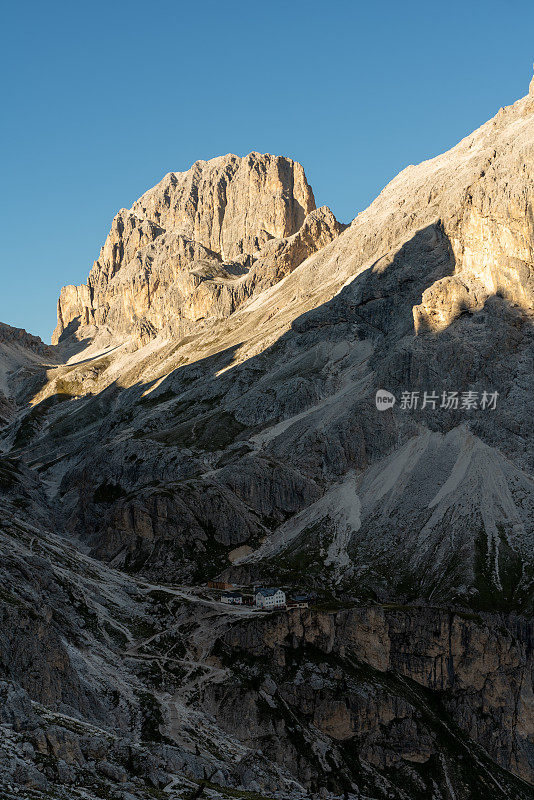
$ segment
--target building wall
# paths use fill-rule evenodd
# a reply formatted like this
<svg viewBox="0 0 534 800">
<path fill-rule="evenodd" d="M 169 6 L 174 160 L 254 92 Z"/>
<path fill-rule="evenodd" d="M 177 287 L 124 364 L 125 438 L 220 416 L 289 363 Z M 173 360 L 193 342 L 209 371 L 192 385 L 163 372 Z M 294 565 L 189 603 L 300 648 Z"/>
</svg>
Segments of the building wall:
<svg viewBox="0 0 534 800">
<path fill-rule="evenodd" d="M 257 594 L 255 599 L 255 603 L 257 607 L 268 608 L 272 608 L 284 606 L 286 601 L 285 594 L 280 591 L 275 595 L 265 597 L 261 594 Z"/>
</svg>

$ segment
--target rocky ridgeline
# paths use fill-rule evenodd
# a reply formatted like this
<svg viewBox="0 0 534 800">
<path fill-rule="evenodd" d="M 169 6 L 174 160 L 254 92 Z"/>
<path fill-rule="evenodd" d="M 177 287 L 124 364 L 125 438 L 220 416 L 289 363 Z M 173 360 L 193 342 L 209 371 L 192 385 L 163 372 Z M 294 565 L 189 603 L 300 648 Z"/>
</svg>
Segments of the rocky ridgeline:
<svg viewBox="0 0 534 800">
<path fill-rule="evenodd" d="M 43 381 L 43 368 L 45 363 L 56 364 L 58 360 L 56 349 L 43 343 L 39 337 L 30 334 L 25 330 L 0 323 L 0 427 L 4 426 L 14 417 L 18 406 L 24 407 L 30 397 L 34 395 Z"/>
<path fill-rule="evenodd" d="M 53 350 L 50 346 L 46 345 L 42 342 L 41 338 L 28 333 L 25 329 L 15 328 L 0 322 L 0 344 L 11 344 L 18 345 L 22 348 L 44 355 L 52 356 Z"/>
</svg>

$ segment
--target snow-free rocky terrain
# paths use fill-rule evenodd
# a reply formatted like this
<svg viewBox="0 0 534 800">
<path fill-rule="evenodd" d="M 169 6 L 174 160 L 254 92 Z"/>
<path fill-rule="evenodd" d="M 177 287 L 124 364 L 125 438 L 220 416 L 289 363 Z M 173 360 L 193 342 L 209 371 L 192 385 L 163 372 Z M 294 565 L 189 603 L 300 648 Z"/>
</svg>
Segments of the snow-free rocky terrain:
<svg viewBox="0 0 534 800">
<path fill-rule="evenodd" d="M 534 483 L 533 478 L 534 88 L 447 153 L 401 172 L 349 226 L 339 223 L 327 206 L 317 209 L 302 167 L 289 159 L 256 153 L 197 162 L 185 173 L 171 173 L 127 210 L 119 211 L 86 284 L 62 289 L 52 347 L 22 331 L 0 325 L 0 797 L 145 800 L 149 798 L 370 798 L 374 800 L 524 800 L 534 797 Z M 316 593 L 311 606 L 268 614 L 223 605 L 205 583 L 217 577 L 248 586 L 261 582 Z M 396 396 L 395 405 L 378 411 L 374 397 L 380 388 Z M 420 393 L 417 408 L 401 402 L 403 393 Z"/>
</svg>

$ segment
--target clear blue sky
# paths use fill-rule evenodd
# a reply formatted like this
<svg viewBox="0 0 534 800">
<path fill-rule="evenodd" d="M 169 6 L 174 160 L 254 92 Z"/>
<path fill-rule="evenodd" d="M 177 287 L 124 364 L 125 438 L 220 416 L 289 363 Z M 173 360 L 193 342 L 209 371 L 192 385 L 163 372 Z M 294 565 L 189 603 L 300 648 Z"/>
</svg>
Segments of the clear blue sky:
<svg viewBox="0 0 534 800">
<path fill-rule="evenodd" d="M 341 220 L 350 221 L 401 168 L 444 151 L 504 106 L 527 94 L 534 57 L 534 3 L 530 0 L 450 0 L 446 3 L 388 0 L 382 2 L 275 0 L 258 4 L 247 2 L 122 2 L 25 2 L 4 4 L 1 33 L 2 115 L 1 138 L 2 172 L 0 320 L 49 338 L 55 324 L 56 298 L 63 284 L 84 282 L 118 208 L 126 207 L 170 170 L 185 170 L 193 161 L 231 152 L 242 155 L 254 150 L 292 156 L 303 164 L 319 205 L 327 203 Z"/>
</svg>

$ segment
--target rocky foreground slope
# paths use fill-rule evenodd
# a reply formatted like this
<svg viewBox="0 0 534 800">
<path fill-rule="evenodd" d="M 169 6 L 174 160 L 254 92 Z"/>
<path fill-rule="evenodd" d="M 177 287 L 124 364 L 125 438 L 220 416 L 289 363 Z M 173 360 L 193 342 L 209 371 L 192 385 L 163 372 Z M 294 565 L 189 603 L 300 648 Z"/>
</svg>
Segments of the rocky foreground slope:
<svg viewBox="0 0 534 800">
<path fill-rule="evenodd" d="M 2 378 L 2 547 L 5 554 L 0 676 L 4 681 L 5 786 L 66 796 L 135 798 L 204 796 L 421 798 L 534 797 L 534 698 L 532 682 L 532 611 L 534 594 L 533 305 L 534 97 L 533 93 L 507 108 L 444 155 L 403 171 L 347 228 L 316 204 L 300 164 L 270 155 L 227 156 L 196 164 L 186 173 L 171 173 L 117 218 L 85 285 L 62 290 L 53 349 L 0 332 Z M 221 575 L 241 583 L 267 582 L 316 592 L 315 607 L 266 616 L 224 608 L 203 585 Z M 374 398 L 380 388 L 397 399 L 384 411 Z"/>
</svg>

